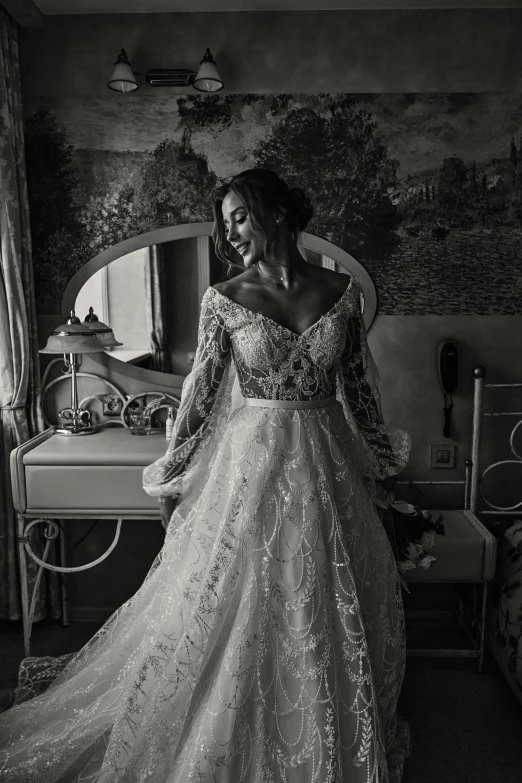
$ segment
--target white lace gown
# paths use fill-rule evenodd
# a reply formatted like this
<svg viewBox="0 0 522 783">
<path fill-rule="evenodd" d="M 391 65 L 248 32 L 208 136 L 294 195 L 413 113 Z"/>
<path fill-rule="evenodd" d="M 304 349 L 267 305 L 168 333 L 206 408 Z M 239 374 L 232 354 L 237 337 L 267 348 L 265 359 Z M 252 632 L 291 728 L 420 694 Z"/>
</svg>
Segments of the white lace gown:
<svg viewBox="0 0 522 783">
<path fill-rule="evenodd" d="M 360 306 L 360 289 L 354 278 L 336 305 L 301 335 L 236 303 L 212 287 L 204 294 L 194 369 L 185 381 L 173 439 L 166 455 L 144 471 L 144 487 L 152 496 L 180 495 L 161 550 L 141 588 L 70 661 L 46 692 L 0 715 L 0 780 L 4 783 L 196 783 L 388 783 L 393 777 L 392 753 L 407 745 L 407 730 L 398 731 L 396 709 L 405 663 L 402 603 L 394 557 L 368 491 L 372 479 L 398 472 L 407 460 L 409 441 L 405 432 L 387 430 L 382 421 L 373 365 L 367 346 Z M 235 373 L 241 393 L 238 405 L 231 398 Z"/>
</svg>

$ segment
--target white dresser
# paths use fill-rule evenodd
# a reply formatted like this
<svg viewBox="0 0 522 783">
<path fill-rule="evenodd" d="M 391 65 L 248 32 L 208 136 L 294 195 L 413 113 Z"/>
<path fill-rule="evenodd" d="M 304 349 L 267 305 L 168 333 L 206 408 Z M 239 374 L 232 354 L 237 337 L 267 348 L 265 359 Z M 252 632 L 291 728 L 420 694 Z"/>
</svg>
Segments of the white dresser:
<svg viewBox="0 0 522 783">
<path fill-rule="evenodd" d="M 40 579 L 43 568 L 53 568 L 62 572 L 84 570 L 93 567 L 107 557 L 117 544 L 122 521 L 126 519 L 160 520 L 160 507 L 156 499 L 146 494 L 142 487 L 142 470 L 166 452 L 165 430 L 159 428 L 150 435 L 133 437 L 128 429 L 121 427 L 108 427 L 88 436 L 69 437 L 58 435 L 51 428 L 13 450 L 10 462 L 14 504 L 17 512 L 17 534 L 19 549 L 25 654 L 30 656 L 30 639 L 33 613 L 27 585 L 27 556 L 33 557 L 40 567 Z M 65 560 L 64 538 L 55 520 L 64 519 L 90 519 L 118 520 L 115 535 L 109 548 L 94 561 L 83 566 L 68 569 Z M 34 526 L 45 524 L 45 535 L 50 540 L 60 538 L 61 565 L 57 568 L 46 562 L 47 552 L 40 558 L 31 551 L 30 532 Z M 68 624 L 68 609 L 65 590 L 62 590 L 62 615 L 64 624 Z"/>
</svg>

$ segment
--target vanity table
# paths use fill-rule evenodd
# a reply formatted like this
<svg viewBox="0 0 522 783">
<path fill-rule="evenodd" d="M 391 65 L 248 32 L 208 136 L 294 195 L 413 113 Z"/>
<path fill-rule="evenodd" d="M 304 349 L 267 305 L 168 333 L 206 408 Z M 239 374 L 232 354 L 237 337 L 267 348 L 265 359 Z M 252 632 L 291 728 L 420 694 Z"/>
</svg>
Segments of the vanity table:
<svg viewBox="0 0 522 783">
<path fill-rule="evenodd" d="M 133 436 L 126 427 L 106 427 L 89 436 L 67 437 L 56 434 L 52 427 L 14 449 L 11 455 L 11 472 L 14 504 L 17 514 L 17 534 L 20 564 L 21 593 L 25 655 L 30 656 L 30 640 L 34 609 L 28 593 L 27 574 L 27 556 L 39 564 L 38 583 L 45 567 L 63 573 L 85 570 L 93 567 L 110 555 L 118 541 L 123 519 L 160 520 L 161 516 L 158 500 L 146 494 L 142 487 L 142 469 L 164 454 L 167 447 L 164 429 L 159 428 L 147 436 Z M 110 547 L 93 562 L 70 569 L 66 564 L 65 538 L 56 520 L 63 520 L 86 519 L 116 520 L 116 532 Z M 59 567 L 46 562 L 49 545 L 41 559 L 31 550 L 29 531 L 38 523 L 46 526 L 44 535 L 50 541 L 59 538 L 61 563 Z M 62 580 L 62 623 L 69 625 L 66 591 Z"/>
</svg>

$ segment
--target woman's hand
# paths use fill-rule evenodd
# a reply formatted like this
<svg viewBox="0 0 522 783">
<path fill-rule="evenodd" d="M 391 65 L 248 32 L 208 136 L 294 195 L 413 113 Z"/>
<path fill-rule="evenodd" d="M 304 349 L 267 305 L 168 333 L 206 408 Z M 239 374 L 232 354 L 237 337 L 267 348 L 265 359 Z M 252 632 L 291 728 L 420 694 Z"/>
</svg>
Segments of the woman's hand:
<svg viewBox="0 0 522 783">
<path fill-rule="evenodd" d="M 160 502 L 161 520 L 163 527 L 166 529 L 177 504 L 177 498 L 167 497 L 164 501 Z"/>
</svg>

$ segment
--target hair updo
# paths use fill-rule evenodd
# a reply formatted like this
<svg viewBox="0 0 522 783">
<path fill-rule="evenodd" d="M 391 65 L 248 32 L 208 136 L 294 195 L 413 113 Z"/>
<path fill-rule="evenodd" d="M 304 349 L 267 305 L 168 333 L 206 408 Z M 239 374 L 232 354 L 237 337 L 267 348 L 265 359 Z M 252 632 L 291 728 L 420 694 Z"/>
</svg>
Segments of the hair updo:
<svg viewBox="0 0 522 783">
<path fill-rule="evenodd" d="M 313 206 L 310 200 L 302 189 L 297 187 L 288 189 L 293 203 L 293 214 L 295 222 L 299 231 L 304 231 L 313 216 Z"/>
<path fill-rule="evenodd" d="M 233 192 L 247 209 L 254 231 L 264 238 L 264 251 L 266 259 L 274 261 L 273 253 L 277 228 L 276 215 L 284 215 L 296 242 L 300 232 L 305 230 L 313 215 L 313 205 L 302 189 L 295 187 L 290 188 L 272 169 L 254 168 L 242 172 L 215 190 L 213 196 L 214 223 L 213 236 L 217 256 L 228 265 L 230 272 L 232 267 L 244 268 L 243 264 L 237 262 L 230 253 L 231 246 L 227 239 L 222 213 L 222 204 L 226 195 Z"/>
</svg>

